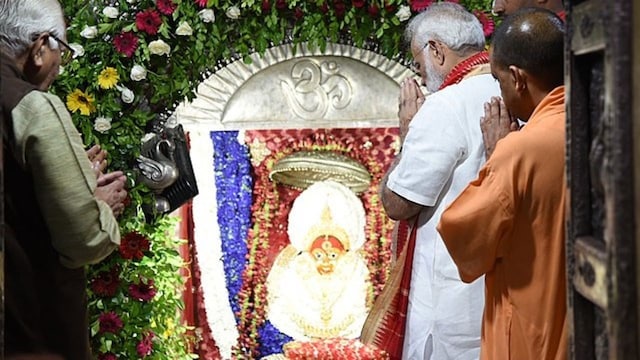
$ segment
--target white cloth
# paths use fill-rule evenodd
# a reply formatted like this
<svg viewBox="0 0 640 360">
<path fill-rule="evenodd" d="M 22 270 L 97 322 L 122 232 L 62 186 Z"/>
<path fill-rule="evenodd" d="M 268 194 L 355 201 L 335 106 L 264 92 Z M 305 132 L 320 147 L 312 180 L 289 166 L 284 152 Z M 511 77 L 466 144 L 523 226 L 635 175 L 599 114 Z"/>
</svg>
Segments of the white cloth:
<svg viewBox="0 0 640 360">
<path fill-rule="evenodd" d="M 474 360 L 479 358 L 481 326 L 484 301 L 484 281 L 481 277 L 471 284 L 465 284 L 460 280 L 457 269 L 436 229 L 437 224 L 444 209 L 477 175 L 481 165 L 486 161 L 479 119 L 484 115 L 484 104 L 492 96 L 500 96 L 499 84 L 488 73 L 471 77 L 428 96 L 411 122 L 402 150 L 402 158 L 389 177 L 387 186 L 397 194 L 416 203 L 430 207 L 422 210 L 419 219 L 412 274 L 403 358 L 413 360 Z"/>
</svg>

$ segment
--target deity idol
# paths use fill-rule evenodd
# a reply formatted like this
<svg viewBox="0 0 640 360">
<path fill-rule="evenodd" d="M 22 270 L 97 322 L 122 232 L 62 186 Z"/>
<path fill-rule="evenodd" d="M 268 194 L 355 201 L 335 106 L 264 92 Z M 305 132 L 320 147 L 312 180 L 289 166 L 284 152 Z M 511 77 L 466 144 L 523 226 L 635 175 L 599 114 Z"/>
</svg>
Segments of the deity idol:
<svg viewBox="0 0 640 360">
<path fill-rule="evenodd" d="M 278 255 L 267 279 L 268 295 L 268 318 L 275 327 L 296 340 L 339 337 L 353 339 L 359 336 L 370 307 L 367 300 L 370 291 L 369 272 L 361 250 L 365 240 L 365 213 L 361 200 L 347 187 L 334 181 L 320 181 L 310 186 L 298 196 L 294 202 L 289 217 L 288 233 L 291 243 Z"/>
</svg>

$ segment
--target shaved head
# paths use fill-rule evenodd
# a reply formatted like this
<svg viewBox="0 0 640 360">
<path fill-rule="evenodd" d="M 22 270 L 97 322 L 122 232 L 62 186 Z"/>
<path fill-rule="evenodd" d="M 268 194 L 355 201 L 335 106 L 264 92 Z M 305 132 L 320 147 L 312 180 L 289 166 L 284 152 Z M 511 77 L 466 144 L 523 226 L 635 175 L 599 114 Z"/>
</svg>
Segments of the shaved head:
<svg viewBox="0 0 640 360">
<path fill-rule="evenodd" d="M 564 66 L 564 23 L 555 13 L 541 8 L 523 8 L 506 18 L 494 34 L 492 42 L 491 65 L 505 69 L 513 65 L 525 71 L 535 78 L 548 89 L 552 89 L 563 84 L 564 80 L 563 70 Z"/>
</svg>

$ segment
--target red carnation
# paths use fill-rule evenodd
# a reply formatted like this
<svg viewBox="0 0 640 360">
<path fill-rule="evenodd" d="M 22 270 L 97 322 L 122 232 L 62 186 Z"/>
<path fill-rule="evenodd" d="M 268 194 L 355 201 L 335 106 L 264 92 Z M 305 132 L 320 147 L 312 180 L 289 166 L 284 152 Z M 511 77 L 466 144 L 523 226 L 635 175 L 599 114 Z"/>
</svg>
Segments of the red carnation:
<svg viewBox="0 0 640 360">
<path fill-rule="evenodd" d="M 97 295 L 103 297 L 110 297 L 114 296 L 119 286 L 120 282 L 119 276 L 119 272 L 117 268 L 113 268 L 109 271 L 104 271 L 99 273 L 91 282 L 90 286 L 92 291 Z"/>
<path fill-rule="evenodd" d="M 133 259 L 140 260 L 144 256 L 144 252 L 149 250 L 150 241 L 142 235 L 134 231 L 128 234 L 121 239 L 120 250 L 121 256 L 125 259 Z"/>
<path fill-rule="evenodd" d="M 364 7 L 365 3 L 365 0 L 353 0 L 352 3 L 353 7 L 358 8 L 360 8 Z"/>
<path fill-rule="evenodd" d="M 153 332 L 149 332 L 137 345 L 136 348 L 138 355 L 143 358 L 151 354 L 153 349 L 153 343 L 152 341 L 155 335 Z"/>
<path fill-rule="evenodd" d="M 99 317 L 99 333 L 112 333 L 117 334 L 123 327 L 123 322 L 115 312 L 108 312 L 102 313 Z"/>
<path fill-rule="evenodd" d="M 207 6 L 208 0 L 194 0 L 194 3 L 198 5 L 199 7 L 203 8 Z"/>
<path fill-rule="evenodd" d="M 154 280 L 150 279 L 146 283 L 142 280 L 137 284 L 131 284 L 129 287 L 129 293 L 131 297 L 137 300 L 146 302 L 151 300 L 156 294 L 156 290 L 154 287 Z"/>
<path fill-rule="evenodd" d="M 301 8 L 300 7 L 296 7 L 294 11 L 294 17 L 296 20 L 297 21 L 303 18 L 304 14 Z"/>
<path fill-rule="evenodd" d="M 177 6 L 172 0 L 157 0 L 156 4 L 158 9 L 162 14 L 169 15 L 173 14 Z"/>
<path fill-rule="evenodd" d="M 117 360 L 117 359 L 116 355 L 110 352 L 109 353 L 105 353 L 99 354 L 98 359 L 99 360 Z"/>
<path fill-rule="evenodd" d="M 152 9 L 147 9 L 147 10 L 140 12 L 136 15 L 136 25 L 139 31 L 143 31 L 150 35 L 154 35 L 157 34 L 159 28 L 162 23 L 162 21 L 159 13 Z"/>
<path fill-rule="evenodd" d="M 390 13 L 395 11 L 396 8 L 394 4 L 391 4 L 387 1 L 385 1 L 385 6 L 384 6 L 386 11 Z"/>
<path fill-rule="evenodd" d="M 434 2 L 432 1 L 434 0 L 411 0 L 410 5 L 411 10 L 415 12 L 419 12 L 425 9 Z"/>
<path fill-rule="evenodd" d="M 377 5 L 373 4 L 369 6 L 368 9 L 369 14 L 373 17 L 377 17 L 379 14 L 379 8 Z"/>
<path fill-rule="evenodd" d="M 278 10 L 282 10 L 287 8 L 287 4 L 286 0 L 276 0 L 276 7 Z"/>
<path fill-rule="evenodd" d="M 477 10 L 476 9 L 473 13 L 478 19 L 482 25 L 483 29 L 484 36 L 486 37 L 490 36 L 493 32 L 495 27 L 494 21 L 487 16 L 487 14 L 481 11 Z"/>
<path fill-rule="evenodd" d="M 128 57 L 132 57 L 135 52 L 138 46 L 138 39 L 133 32 L 124 32 L 115 36 L 113 42 L 114 42 L 114 46 L 118 52 Z"/>
</svg>

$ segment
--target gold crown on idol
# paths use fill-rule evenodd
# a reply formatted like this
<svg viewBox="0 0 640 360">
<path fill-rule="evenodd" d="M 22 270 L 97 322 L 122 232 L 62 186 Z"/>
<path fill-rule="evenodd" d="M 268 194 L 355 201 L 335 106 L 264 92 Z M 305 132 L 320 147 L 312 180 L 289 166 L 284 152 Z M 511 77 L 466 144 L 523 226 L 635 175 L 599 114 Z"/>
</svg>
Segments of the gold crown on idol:
<svg viewBox="0 0 640 360">
<path fill-rule="evenodd" d="M 303 190 L 317 181 L 332 180 L 341 183 L 349 188 L 356 193 L 361 193 L 369 188 L 371 181 L 371 176 L 365 167 L 359 162 L 348 156 L 331 151 L 325 150 L 317 150 L 313 151 L 303 150 L 288 155 L 280 159 L 274 164 L 269 176 L 272 181 L 278 182 L 299 189 Z"/>
<path fill-rule="evenodd" d="M 306 244 L 307 250 L 317 238 L 324 236 L 332 236 L 338 239 L 342 244 L 345 250 L 350 250 L 350 241 L 348 233 L 344 229 L 333 222 L 331 212 L 328 205 L 326 205 L 322 212 L 320 221 L 312 226 L 306 234 Z"/>
</svg>

